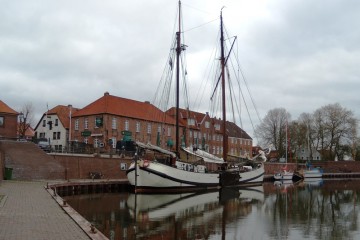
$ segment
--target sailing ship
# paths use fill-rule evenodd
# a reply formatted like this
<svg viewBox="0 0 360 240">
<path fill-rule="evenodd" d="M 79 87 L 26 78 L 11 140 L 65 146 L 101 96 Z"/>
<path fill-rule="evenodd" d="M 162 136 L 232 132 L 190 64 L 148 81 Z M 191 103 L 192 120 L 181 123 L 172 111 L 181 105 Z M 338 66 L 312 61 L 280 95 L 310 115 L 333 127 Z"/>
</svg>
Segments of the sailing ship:
<svg viewBox="0 0 360 240">
<path fill-rule="evenodd" d="M 214 189 L 228 186 L 243 185 L 257 185 L 262 184 L 264 173 L 264 160 L 266 160 L 265 152 L 260 152 L 254 159 L 259 157 L 263 160 L 255 164 L 245 172 L 241 172 L 238 166 L 229 167 L 227 160 L 227 143 L 226 126 L 225 97 L 223 97 L 223 116 L 222 120 L 223 126 L 223 157 L 219 158 L 199 149 L 189 148 L 180 148 L 179 139 L 179 66 L 180 55 L 183 50 L 185 45 L 181 43 L 181 30 L 180 17 L 181 3 L 179 0 L 179 28 L 176 34 L 176 90 L 176 128 L 175 153 L 154 145 L 137 142 L 138 148 L 154 151 L 163 155 L 162 159 L 149 160 L 144 158 L 140 159 L 135 155 L 136 160 L 132 163 L 127 171 L 127 176 L 130 183 L 134 188 L 136 192 L 170 192 L 168 191 L 179 192 L 192 191 L 200 189 Z M 220 16 L 221 36 L 221 80 L 222 88 L 225 89 L 225 62 L 223 25 L 222 12 Z M 182 150 L 195 157 L 198 161 L 192 162 L 187 161 L 180 158 Z M 217 166 L 209 169 L 208 165 Z"/>
</svg>

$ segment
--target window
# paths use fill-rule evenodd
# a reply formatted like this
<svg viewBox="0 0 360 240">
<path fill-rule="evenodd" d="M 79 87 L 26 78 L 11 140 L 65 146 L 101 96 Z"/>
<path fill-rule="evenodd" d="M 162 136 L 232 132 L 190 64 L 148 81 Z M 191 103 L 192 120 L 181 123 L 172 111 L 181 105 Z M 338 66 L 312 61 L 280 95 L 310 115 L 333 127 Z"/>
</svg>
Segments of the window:
<svg viewBox="0 0 360 240">
<path fill-rule="evenodd" d="M 125 122 L 125 130 L 128 131 L 129 129 L 129 122 L 127 119 Z"/>
<path fill-rule="evenodd" d="M 161 133 L 161 125 L 159 125 L 157 129 L 157 132 L 160 133 Z"/>
<path fill-rule="evenodd" d="M 75 130 L 79 130 L 79 119 L 76 119 L 75 122 L 75 128 L 74 126 Z"/>
<path fill-rule="evenodd" d="M 58 119 L 55 119 L 55 126 L 58 126 Z"/>
<path fill-rule="evenodd" d="M 190 126 L 194 126 L 195 124 L 195 119 L 193 119 L 189 118 L 188 121 L 188 125 Z"/>
<path fill-rule="evenodd" d="M 99 139 L 95 138 L 94 141 L 94 147 L 97 148 L 99 144 Z"/>
<path fill-rule="evenodd" d="M 148 123 L 147 128 L 147 133 L 150 134 L 151 134 L 151 123 Z"/>
<path fill-rule="evenodd" d="M 141 128 L 140 122 L 136 122 L 136 132 L 139 133 Z"/>
<path fill-rule="evenodd" d="M 216 130 L 220 130 L 220 124 L 216 124 L 214 125 L 215 129 Z"/>
<path fill-rule="evenodd" d="M 0 116 L 0 127 L 3 127 L 4 125 L 4 117 L 2 116 Z"/>
<path fill-rule="evenodd" d="M 88 137 L 85 137 L 84 139 L 84 143 L 88 144 Z"/>
<path fill-rule="evenodd" d="M 100 117 L 95 117 L 95 128 L 98 128 L 103 126 L 103 118 L 99 116 Z"/>
<path fill-rule="evenodd" d="M 46 127 L 46 120 L 43 120 L 43 122 L 42 126 L 45 127 Z"/>
<path fill-rule="evenodd" d="M 45 138 L 45 133 L 43 132 L 39 134 L 39 138 Z"/>
<path fill-rule="evenodd" d="M 88 129 L 89 125 L 88 127 L 88 118 L 85 118 L 84 121 L 84 129 Z"/>
<path fill-rule="evenodd" d="M 168 137 L 172 136 L 171 135 L 171 129 L 172 128 L 168 127 Z"/>
<path fill-rule="evenodd" d="M 54 140 L 59 139 L 60 139 L 61 133 L 59 132 L 53 132 L 53 138 Z"/>
<path fill-rule="evenodd" d="M 206 121 L 205 124 L 205 128 L 210 128 L 210 122 Z"/>
<path fill-rule="evenodd" d="M 112 118 L 112 129 L 117 129 L 117 120 L 114 116 L 114 118 Z"/>
<path fill-rule="evenodd" d="M 115 149 L 116 147 L 117 142 L 116 137 L 112 137 L 112 148 Z"/>
</svg>

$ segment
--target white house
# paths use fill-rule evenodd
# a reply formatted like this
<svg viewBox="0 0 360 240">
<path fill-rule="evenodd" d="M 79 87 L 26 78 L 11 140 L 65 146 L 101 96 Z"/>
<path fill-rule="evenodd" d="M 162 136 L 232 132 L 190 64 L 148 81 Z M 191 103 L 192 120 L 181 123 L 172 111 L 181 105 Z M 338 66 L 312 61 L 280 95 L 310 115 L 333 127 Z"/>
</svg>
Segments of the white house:
<svg viewBox="0 0 360 240">
<path fill-rule="evenodd" d="M 69 131 L 71 122 L 70 120 L 73 113 L 79 109 L 74 108 L 70 105 L 68 106 L 58 105 L 44 113 L 35 128 L 35 138 L 40 139 L 45 139 L 49 142 L 51 146 L 53 151 L 61 152 L 65 150 L 68 145 L 69 141 L 71 141 L 71 135 L 69 135 Z"/>
</svg>

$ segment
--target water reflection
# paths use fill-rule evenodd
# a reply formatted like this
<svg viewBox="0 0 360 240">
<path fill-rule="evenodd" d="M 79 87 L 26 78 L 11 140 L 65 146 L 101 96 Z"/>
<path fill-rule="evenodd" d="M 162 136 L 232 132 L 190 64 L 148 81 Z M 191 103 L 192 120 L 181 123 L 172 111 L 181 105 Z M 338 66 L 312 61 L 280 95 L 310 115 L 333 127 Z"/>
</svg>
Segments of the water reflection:
<svg viewBox="0 0 360 240">
<path fill-rule="evenodd" d="M 326 181 L 318 180 L 294 183 L 290 182 L 266 183 L 260 187 L 244 189 L 224 189 L 220 191 L 178 194 L 138 194 L 124 193 L 83 195 L 64 197 L 72 207 L 92 223 L 110 239 L 270 239 L 356 239 L 360 237 L 359 222 L 359 202 L 360 182 L 351 180 L 339 181 Z"/>
</svg>

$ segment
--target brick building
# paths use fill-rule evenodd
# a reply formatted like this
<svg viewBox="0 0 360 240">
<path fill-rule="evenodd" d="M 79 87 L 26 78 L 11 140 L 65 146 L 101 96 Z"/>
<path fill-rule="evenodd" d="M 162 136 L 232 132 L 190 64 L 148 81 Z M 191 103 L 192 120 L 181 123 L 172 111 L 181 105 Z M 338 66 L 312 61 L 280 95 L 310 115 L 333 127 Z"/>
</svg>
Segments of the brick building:
<svg viewBox="0 0 360 240">
<path fill-rule="evenodd" d="M 1 100 L 0 101 L 0 138 L 7 138 L 12 139 L 10 138 L 17 139 L 18 116 L 20 114 L 11 108 Z"/>
<path fill-rule="evenodd" d="M 93 144 L 95 148 L 111 149 L 116 147 L 116 142 L 125 138 L 129 138 L 143 142 L 149 142 L 160 145 L 161 147 L 171 149 L 173 145 L 175 134 L 175 120 L 171 117 L 166 115 L 159 109 L 148 102 L 141 102 L 124 98 L 113 96 L 107 92 L 100 98 L 72 115 L 72 140 Z"/>
<path fill-rule="evenodd" d="M 221 119 L 211 118 L 208 113 L 201 113 L 183 109 L 179 109 L 180 118 L 183 128 L 181 132 L 181 137 L 185 136 L 185 146 L 193 146 L 208 151 L 208 152 L 221 157 L 223 152 L 223 127 Z M 252 156 L 252 138 L 243 130 L 234 123 L 226 121 L 226 125 L 228 138 L 228 154 L 239 157 Z M 166 113 L 174 118 L 176 109 L 171 107 Z"/>
<path fill-rule="evenodd" d="M 165 113 L 153 105 L 148 102 L 141 102 L 124 98 L 113 96 L 106 92 L 102 97 L 91 103 L 73 114 L 71 120 L 71 132 L 72 140 L 91 144 L 96 148 L 107 150 L 116 148 L 117 141 L 129 138 L 136 141 L 158 145 L 165 149 L 174 150 L 176 134 L 175 129 L 175 108 L 171 108 Z M 192 146 L 200 148 L 216 155 L 221 156 L 223 152 L 222 145 L 223 139 L 222 132 L 223 132 L 221 119 L 211 118 L 208 113 L 201 113 L 183 109 L 179 109 L 179 141 L 182 146 Z M 227 131 L 229 139 L 229 154 L 236 156 L 252 156 L 251 148 L 252 146 L 252 140 L 246 132 L 233 123 L 227 122 Z"/>
</svg>

